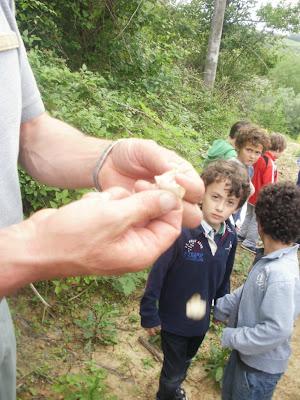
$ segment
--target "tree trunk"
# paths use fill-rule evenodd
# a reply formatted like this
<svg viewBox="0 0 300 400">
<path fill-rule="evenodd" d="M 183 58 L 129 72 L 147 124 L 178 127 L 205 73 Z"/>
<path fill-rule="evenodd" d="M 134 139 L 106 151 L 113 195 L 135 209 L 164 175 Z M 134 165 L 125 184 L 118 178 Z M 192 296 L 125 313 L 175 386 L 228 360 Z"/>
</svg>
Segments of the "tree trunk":
<svg viewBox="0 0 300 400">
<path fill-rule="evenodd" d="M 218 61 L 220 45 L 222 33 L 224 16 L 226 5 L 226 0 L 214 0 L 214 7 L 213 18 L 212 18 L 210 34 L 204 72 L 204 83 L 208 89 L 212 90 L 214 86 Z"/>
</svg>

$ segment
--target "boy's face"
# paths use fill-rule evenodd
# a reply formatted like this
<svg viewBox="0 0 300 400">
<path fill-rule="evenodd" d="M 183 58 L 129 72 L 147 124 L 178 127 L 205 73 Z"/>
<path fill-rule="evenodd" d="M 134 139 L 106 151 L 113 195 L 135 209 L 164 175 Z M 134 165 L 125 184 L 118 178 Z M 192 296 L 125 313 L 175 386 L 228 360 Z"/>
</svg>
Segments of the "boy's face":
<svg viewBox="0 0 300 400">
<path fill-rule="evenodd" d="M 241 200 L 233 195 L 229 195 L 230 182 L 225 180 L 218 182 L 214 182 L 207 186 L 205 192 L 203 199 L 202 206 L 202 211 L 204 220 L 217 231 L 220 229 L 221 223 L 228 219 L 233 212 L 238 208 L 239 200 Z"/>
<path fill-rule="evenodd" d="M 248 166 L 252 166 L 258 159 L 261 155 L 263 150 L 263 145 L 259 144 L 256 146 L 251 143 L 247 142 L 245 146 L 239 150 L 238 151 L 238 158 L 244 165 Z"/>
<path fill-rule="evenodd" d="M 282 155 L 284 151 L 274 150 L 271 151 L 271 152 L 273 155 L 276 161 L 281 155 Z"/>
</svg>

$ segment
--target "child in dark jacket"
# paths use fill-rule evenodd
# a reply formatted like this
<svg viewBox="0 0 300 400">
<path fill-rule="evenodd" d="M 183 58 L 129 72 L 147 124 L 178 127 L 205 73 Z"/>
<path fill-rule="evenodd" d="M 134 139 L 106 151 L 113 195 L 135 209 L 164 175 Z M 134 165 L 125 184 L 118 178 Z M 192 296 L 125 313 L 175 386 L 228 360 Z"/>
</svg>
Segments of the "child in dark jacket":
<svg viewBox="0 0 300 400">
<path fill-rule="evenodd" d="M 203 221 L 197 229 L 183 229 L 180 237 L 169 250 L 158 259 L 150 272 L 145 292 L 140 304 L 141 323 L 151 336 L 160 330 L 164 360 L 159 383 L 159 389 L 157 395 L 158 400 L 186 399 L 185 391 L 181 388 L 181 384 L 184 380 L 191 361 L 200 346 L 209 327 L 211 306 L 213 301 L 229 292 L 230 288 L 230 275 L 232 270 L 237 242 L 235 230 L 228 220 L 229 216 L 245 202 L 250 192 L 249 182 L 245 168 L 232 161 L 224 161 L 220 160 L 209 165 L 201 176 L 204 182 L 206 189 L 202 204 Z M 202 320 L 189 319 L 186 314 L 186 304 L 197 293 L 206 303 L 206 312 Z"/>
</svg>

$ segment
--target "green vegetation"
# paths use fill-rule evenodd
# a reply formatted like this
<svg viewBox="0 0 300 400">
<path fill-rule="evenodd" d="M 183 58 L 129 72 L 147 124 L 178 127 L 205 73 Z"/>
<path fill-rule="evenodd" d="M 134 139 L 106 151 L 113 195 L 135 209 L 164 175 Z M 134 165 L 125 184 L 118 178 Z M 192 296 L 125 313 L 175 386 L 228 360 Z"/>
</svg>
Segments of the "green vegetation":
<svg viewBox="0 0 300 400">
<path fill-rule="evenodd" d="M 117 397 L 110 395 L 108 389 L 105 384 L 104 379 L 105 381 L 106 374 L 104 370 L 96 367 L 96 366 L 90 363 L 85 369 L 86 371 L 75 374 L 67 374 L 59 377 L 58 381 L 54 386 L 54 391 L 60 394 L 64 400 L 99 400 L 97 399 L 106 400 L 117 400 Z"/>
<path fill-rule="evenodd" d="M 211 345 L 210 350 L 209 356 L 206 360 L 205 365 L 204 367 L 207 372 L 208 376 L 214 381 L 221 387 L 222 383 L 223 373 L 224 375 L 224 369 L 229 357 L 230 351 L 229 349 L 225 348 L 225 349 L 220 347 L 220 346 L 215 345 Z"/>
<path fill-rule="evenodd" d="M 88 313 L 81 318 L 74 321 L 77 326 L 81 328 L 81 332 L 85 342 L 85 348 L 91 351 L 93 345 L 97 343 L 104 345 L 108 345 L 117 343 L 117 334 L 114 320 L 115 320 L 119 313 L 119 310 L 113 305 L 99 302 L 90 306 Z"/>
</svg>

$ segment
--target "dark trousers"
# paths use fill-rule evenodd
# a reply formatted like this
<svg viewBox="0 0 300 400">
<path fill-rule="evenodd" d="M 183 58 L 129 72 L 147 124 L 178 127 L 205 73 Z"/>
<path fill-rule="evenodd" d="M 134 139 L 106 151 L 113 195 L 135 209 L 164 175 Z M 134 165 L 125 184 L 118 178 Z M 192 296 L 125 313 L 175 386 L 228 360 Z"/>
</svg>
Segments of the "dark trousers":
<svg viewBox="0 0 300 400">
<path fill-rule="evenodd" d="M 193 337 L 189 337 L 181 336 L 164 331 L 161 331 L 161 342 L 164 359 L 159 382 L 159 389 L 157 395 L 157 400 L 172 400 L 176 399 L 176 392 L 185 378 L 187 371 L 192 359 L 196 354 L 203 340 L 205 335 Z"/>
</svg>

